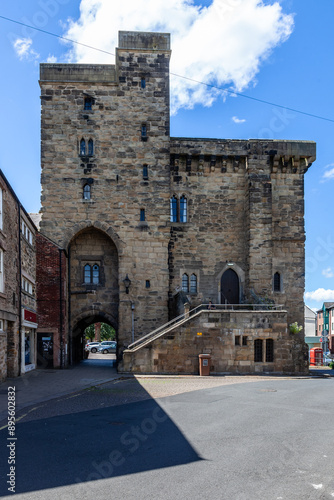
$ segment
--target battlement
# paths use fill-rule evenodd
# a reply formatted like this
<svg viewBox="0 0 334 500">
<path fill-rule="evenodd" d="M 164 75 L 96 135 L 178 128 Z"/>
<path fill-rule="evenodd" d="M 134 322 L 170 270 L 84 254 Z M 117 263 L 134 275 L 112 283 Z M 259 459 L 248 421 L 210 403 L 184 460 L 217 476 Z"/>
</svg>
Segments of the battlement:
<svg viewBox="0 0 334 500">
<path fill-rule="evenodd" d="M 56 82 L 97 83 L 116 83 L 116 72 L 115 65 L 78 64 L 56 64 L 42 63 L 40 66 L 40 82 Z"/>
<path fill-rule="evenodd" d="M 126 31 L 119 31 L 119 49 L 131 49 L 150 50 L 148 51 L 157 50 L 163 50 L 170 51 L 170 34 L 168 33 L 141 32 Z"/>
</svg>

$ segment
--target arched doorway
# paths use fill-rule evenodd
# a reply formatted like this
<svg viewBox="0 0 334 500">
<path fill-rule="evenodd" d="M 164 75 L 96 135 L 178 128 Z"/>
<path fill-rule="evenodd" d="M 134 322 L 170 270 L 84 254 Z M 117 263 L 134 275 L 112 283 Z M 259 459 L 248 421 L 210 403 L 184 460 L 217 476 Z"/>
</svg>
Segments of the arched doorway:
<svg viewBox="0 0 334 500">
<path fill-rule="evenodd" d="M 223 274 L 221 278 L 221 285 L 220 289 L 221 293 L 221 304 L 239 304 L 240 300 L 239 278 L 236 272 L 231 269 L 227 269 Z"/>
<path fill-rule="evenodd" d="M 118 279 L 118 252 L 115 244 L 108 234 L 92 226 L 80 231 L 71 241 L 68 248 L 69 262 L 69 298 L 70 332 L 69 361 L 71 365 L 83 360 L 84 344 L 84 330 L 92 324 L 100 322 L 108 324 L 118 331 L 119 288 Z"/>
<path fill-rule="evenodd" d="M 71 344 L 71 352 L 72 364 L 76 364 L 85 359 L 86 359 L 84 353 L 85 349 L 85 345 L 88 340 L 86 338 L 86 332 L 87 328 L 93 326 L 97 325 L 101 326 L 101 324 L 109 325 L 113 331 L 116 331 L 116 336 L 111 336 L 117 340 L 117 332 L 114 327 L 114 321 L 110 321 L 110 317 L 101 311 L 100 313 L 93 315 L 88 315 L 82 318 L 77 321 L 72 329 Z M 100 337 L 97 341 L 101 342 L 110 339 Z M 107 356 L 104 358 L 107 359 Z"/>
</svg>

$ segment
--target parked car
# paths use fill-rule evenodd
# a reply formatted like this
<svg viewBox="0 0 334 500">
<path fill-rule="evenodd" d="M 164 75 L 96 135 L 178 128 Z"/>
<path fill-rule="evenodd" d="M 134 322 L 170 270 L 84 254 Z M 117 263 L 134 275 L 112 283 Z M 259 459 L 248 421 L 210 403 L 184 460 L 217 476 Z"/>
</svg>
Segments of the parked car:
<svg viewBox="0 0 334 500">
<path fill-rule="evenodd" d="M 91 343 L 87 343 L 85 347 L 85 350 L 89 352 L 96 353 L 100 345 L 100 343 L 98 342 L 89 342 Z"/>
<path fill-rule="evenodd" d="M 115 341 L 103 341 L 105 342 L 101 342 L 100 347 L 99 345 L 98 351 L 103 353 L 104 354 L 111 353 L 115 353 L 116 351 L 117 342 Z"/>
<path fill-rule="evenodd" d="M 323 354 L 323 364 L 324 366 L 328 366 L 330 362 L 334 361 L 333 360 L 334 355 L 329 352 Z"/>
</svg>

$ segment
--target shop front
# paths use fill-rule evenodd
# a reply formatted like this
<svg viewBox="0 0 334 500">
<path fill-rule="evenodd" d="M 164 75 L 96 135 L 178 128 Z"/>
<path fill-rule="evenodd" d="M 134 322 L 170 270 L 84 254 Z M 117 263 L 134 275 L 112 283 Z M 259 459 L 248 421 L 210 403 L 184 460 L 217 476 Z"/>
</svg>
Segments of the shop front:
<svg viewBox="0 0 334 500">
<path fill-rule="evenodd" d="M 26 373 L 36 368 L 37 350 L 36 333 L 37 325 L 37 316 L 36 312 L 26 309 L 22 309 L 22 316 L 21 339 L 21 374 Z"/>
</svg>

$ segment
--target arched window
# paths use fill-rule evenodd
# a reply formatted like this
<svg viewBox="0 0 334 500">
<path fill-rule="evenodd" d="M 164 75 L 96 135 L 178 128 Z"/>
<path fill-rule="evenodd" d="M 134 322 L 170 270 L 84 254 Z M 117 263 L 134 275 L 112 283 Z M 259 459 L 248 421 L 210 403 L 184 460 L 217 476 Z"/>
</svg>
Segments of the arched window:
<svg viewBox="0 0 334 500">
<path fill-rule="evenodd" d="M 93 156 L 94 152 L 94 147 L 93 140 L 91 139 L 89 139 L 88 144 L 88 156 Z"/>
<path fill-rule="evenodd" d="M 83 156 L 86 154 L 86 145 L 85 140 L 83 137 L 80 142 L 80 155 Z"/>
<path fill-rule="evenodd" d="M 276 292 L 280 292 L 281 290 L 281 284 L 282 286 L 281 280 L 281 276 L 279 272 L 276 272 L 274 275 L 274 291 Z"/>
<path fill-rule="evenodd" d="M 100 270 L 99 265 L 95 264 L 92 269 L 92 283 L 94 284 L 98 284 L 100 280 Z"/>
<path fill-rule="evenodd" d="M 190 293 L 197 293 L 197 276 L 194 274 L 192 274 L 190 278 Z"/>
<path fill-rule="evenodd" d="M 86 184 L 83 189 L 83 199 L 88 200 L 92 199 L 91 198 L 91 186 L 88 184 Z"/>
<path fill-rule="evenodd" d="M 186 292 L 187 294 L 189 291 L 189 278 L 187 274 L 185 272 L 182 277 L 182 291 Z"/>
<path fill-rule="evenodd" d="M 99 284 L 100 282 L 100 269 L 99 265 L 95 264 L 92 267 L 89 263 L 84 266 L 84 283 L 87 284 Z"/>
<path fill-rule="evenodd" d="M 88 284 L 91 283 L 91 266 L 88 264 L 87 263 L 84 267 L 84 283 Z"/>
<path fill-rule="evenodd" d="M 177 222 L 177 199 L 174 195 L 170 200 L 170 221 L 173 222 Z"/>
<path fill-rule="evenodd" d="M 84 100 L 84 110 L 92 110 L 92 107 L 93 101 L 91 97 L 86 97 Z"/>
<path fill-rule="evenodd" d="M 262 362 L 263 360 L 263 343 L 262 339 L 256 339 L 254 342 L 254 362 Z"/>
<path fill-rule="evenodd" d="M 274 360 L 274 343 L 273 339 L 267 339 L 266 342 L 266 362 L 273 362 Z"/>
<path fill-rule="evenodd" d="M 182 196 L 180 200 L 180 222 L 187 222 L 187 200 L 185 196 Z"/>
</svg>

